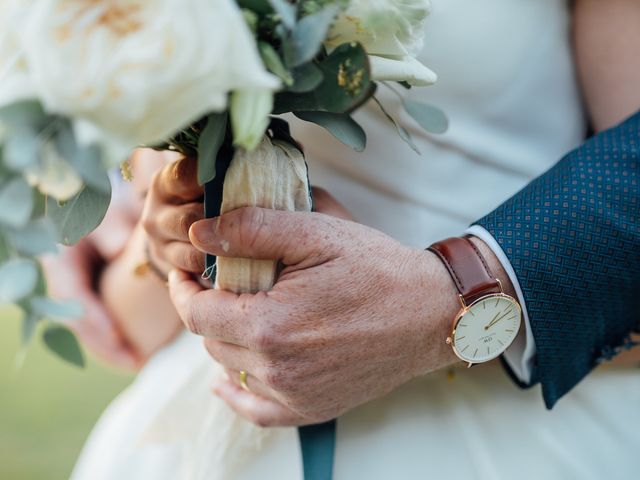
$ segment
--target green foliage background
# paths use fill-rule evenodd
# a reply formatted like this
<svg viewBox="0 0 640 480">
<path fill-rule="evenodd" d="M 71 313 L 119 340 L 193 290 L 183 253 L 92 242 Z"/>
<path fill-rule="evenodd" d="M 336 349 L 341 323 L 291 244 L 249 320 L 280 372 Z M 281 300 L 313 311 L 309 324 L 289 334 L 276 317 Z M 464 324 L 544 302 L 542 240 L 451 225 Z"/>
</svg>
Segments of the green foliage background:
<svg viewBox="0 0 640 480">
<path fill-rule="evenodd" d="M 131 376 L 110 370 L 90 360 L 84 370 L 74 367 L 54 356 L 43 347 L 40 334 L 34 338 L 22 367 L 16 368 L 16 358 L 20 344 L 20 328 L 19 315 L 14 309 L 0 309 L 0 479 L 13 480 L 66 480 L 86 438 L 100 414 L 108 404 L 131 380 Z"/>
</svg>

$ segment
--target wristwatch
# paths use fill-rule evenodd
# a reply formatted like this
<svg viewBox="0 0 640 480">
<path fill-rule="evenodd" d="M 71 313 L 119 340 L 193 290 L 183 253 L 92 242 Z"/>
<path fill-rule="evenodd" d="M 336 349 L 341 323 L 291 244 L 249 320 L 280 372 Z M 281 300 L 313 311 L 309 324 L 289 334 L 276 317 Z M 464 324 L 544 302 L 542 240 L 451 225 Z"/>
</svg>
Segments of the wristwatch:
<svg viewBox="0 0 640 480">
<path fill-rule="evenodd" d="M 446 341 L 452 348 L 455 354 L 469 366 L 490 361 L 501 355 L 516 338 L 522 322 L 522 312 L 521 307 L 516 299 L 504 293 L 501 282 L 492 274 L 482 254 L 468 237 L 454 237 L 434 244 L 427 249 L 436 254 L 445 265 L 453 280 L 459 293 L 459 299 L 462 307 L 454 319 L 452 331 Z"/>
</svg>

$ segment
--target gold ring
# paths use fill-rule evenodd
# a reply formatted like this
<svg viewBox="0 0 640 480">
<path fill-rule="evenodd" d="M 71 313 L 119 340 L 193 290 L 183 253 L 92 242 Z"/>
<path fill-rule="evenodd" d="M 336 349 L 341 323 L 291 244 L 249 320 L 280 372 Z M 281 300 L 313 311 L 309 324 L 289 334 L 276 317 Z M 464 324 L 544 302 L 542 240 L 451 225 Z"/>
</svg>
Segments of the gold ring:
<svg viewBox="0 0 640 480">
<path fill-rule="evenodd" d="M 247 383 L 248 375 L 249 374 L 245 371 L 243 370 L 239 372 L 240 374 L 240 384 L 243 389 L 249 392 L 251 391 Z"/>
</svg>

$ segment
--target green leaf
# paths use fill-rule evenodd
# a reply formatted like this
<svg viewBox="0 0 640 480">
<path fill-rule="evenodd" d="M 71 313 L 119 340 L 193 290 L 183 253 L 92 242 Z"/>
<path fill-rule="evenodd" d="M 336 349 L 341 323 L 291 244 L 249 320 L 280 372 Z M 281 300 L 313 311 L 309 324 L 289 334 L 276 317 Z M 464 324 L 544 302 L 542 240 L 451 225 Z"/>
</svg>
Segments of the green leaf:
<svg viewBox="0 0 640 480">
<path fill-rule="evenodd" d="M 57 253 L 58 234 L 52 221 L 48 218 L 39 218 L 29 222 L 27 225 L 18 229 L 7 231 L 7 237 L 17 251 L 25 255 L 36 256 L 47 253 Z"/>
<path fill-rule="evenodd" d="M 34 201 L 32 191 L 32 187 L 21 177 L 15 177 L 0 188 L 0 223 L 10 227 L 18 228 L 24 226 L 29 220 L 33 211 Z"/>
<path fill-rule="evenodd" d="M 283 45 L 283 50 L 286 64 L 292 67 L 296 67 L 311 60 L 317 55 L 326 39 L 329 29 L 340 10 L 336 5 L 329 5 L 319 12 L 305 17 L 297 23 L 289 38 L 287 38 Z"/>
<path fill-rule="evenodd" d="M 30 129 L 38 131 L 50 120 L 38 101 L 27 100 L 29 101 L 21 101 L 11 104 L 0 109 L 0 121 L 3 121 L 12 132 L 20 129 Z"/>
<path fill-rule="evenodd" d="M 216 164 L 218 153 L 226 135 L 228 116 L 227 112 L 221 113 L 213 113 L 208 116 L 206 126 L 200 136 L 198 144 L 198 181 L 200 185 L 204 185 L 214 179 L 216 174 Z"/>
<path fill-rule="evenodd" d="M 295 111 L 326 111 L 336 113 L 345 113 L 354 110 L 370 98 L 375 91 L 375 83 L 371 82 L 369 61 L 365 50 L 359 43 L 342 44 L 317 65 L 323 75 L 323 81 L 312 91 L 304 93 L 280 92 L 275 97 L 274 113 L 277 114 Z"/>
<path fill-rule="evenodd" d="M 386 117 L 394 126 L 398 134 L 402 140 L 406 142 L 418 155 L 422 154 L 418 148 L 415 144 L 409 132 L 392 117 L 386 110 L 379 100 L 375 97 L 373 97 L 375 101 L 383 113 Z"/>
<path fill-rule="evenodd" d="M 7 303 L 15 303 L 32 293 L 36 287 L 38 280 L 38 267 L 34 261 L 20 258 L 7 261 L 0 266 L 0 304 Z"/>
<path fill-rule="evenodd" d="M 361 152 L 366 148 L 366 134 L 362 127 L 348 114 L 339 114 L 327 112 L 311 111 L 313 112 L 294 112 L 294 115 L 302 120 L 314 123 L 324 128 L 328 131 L 344 144 L 352 148 L 356 151 Z"/>
<path fill-rule="evenodd" d="M 58 130 L 55 140 L 56 146 L 61 156 L 69 162 L 75 171 L 84 180 L 87 185 L 100 192 L 109 195 L 111 187 L 107 171 L 103 165 L 101 151 L 96 145 L 86 146 L 80 146 L 77 142 L 72 131 L 70 124 L 66 123 Z"/>
<path fill-rule="evenodd" d="M 110 194 L 99 192 L 85 186 L 81 191 L 64 204 L 60 204 L 52 198 L 48 198 L 47 209 L 47 214 L 56 226 L 62 241 L 65 245 L 72 245 L 91 232 L 102 222 L 110 203 Z"/>
<path fill-rule="evenodd" d="M 294 80 L 290 72 L 286 68 L 276 50 L 268 43 L 260 41 L 258 44 L 259 50 L 263 61 L 268 69 L 282 80 L 286 86 L 290 86 L 293 84 Z"/>
<path fill-rule="evenodd" d="M 316 65 L 310 62 L 297 67 L 292 71 L 293 83 L 287 90 L 291 92 L 300 93 L 309 92 L 317 88 L 322 83 L 324 76 L 321 70 Z"/>
<path fill-rule="evenodd" d="M 283 24 L 290 30 L 294 28 L 296 21 L 296 6 L 290 3 L 285 0 L 269 0 L 269 2 L 274 11 L 278 14 L 281 19 Z"/>
<path fill-rule="evenodd" d="M 76 320 L 82 318 L 85 312 L 82 304 L 74 301 L 59 301 L 46 297 L 38 296 L 31 299 L 29 303 L 31 311 L 37 316 L 41 318 L 43 317 L 59 321 Z"/>
<path fill-rule="evenodd" d="M 424 129 L 429 132 L 437 134 L 441 134 L 446 132 L 448 128 L 448 120 L 444 112 L 436 107 L 418 102 L 413 100 L 405 99 L 403 101 L 403 105 L 407 113 Z"/>
<path fill-rule="evenodd" d="M 38 134 L 35 130 L 28 128 L 24 128 L 11 133 L 5 142 L 4 149 L 4 161 L 6 166 L 12 170 L 21 172 L 27 168 L 38 163 L 39 155 L 39 141 Z"/>
<path fill-rule="evenodd" d="M 10 258 L 9 244 L 5 237 L 0 235 L 0 263 L 4 263 L 6 261 Z"/>
<path fill-rule="evenodd" d="M 85 367 L 85 361 L 84 356 L 76 338 L 67 328 L 57 325 L 47 327 L 43 335 L 43 339 L 46 346 L 52 351 L 68 362 L 79 367 Z"/>
<path fill-rule="evenodd" d="M 37 316 L 30 313 L 26 313 L 22 320 L 21 327 L 21 344 L 26 347 L 34 337 L 37 325 L 39 323 L 39 319 Z"/>
<path fill-rule="evenodd" d="M 242 8 L 248 9 L 256 13 L 261 15 L 265 15 L 274 12 L 268 0 L 237 0 L 239 7 Z"/>
</svg>

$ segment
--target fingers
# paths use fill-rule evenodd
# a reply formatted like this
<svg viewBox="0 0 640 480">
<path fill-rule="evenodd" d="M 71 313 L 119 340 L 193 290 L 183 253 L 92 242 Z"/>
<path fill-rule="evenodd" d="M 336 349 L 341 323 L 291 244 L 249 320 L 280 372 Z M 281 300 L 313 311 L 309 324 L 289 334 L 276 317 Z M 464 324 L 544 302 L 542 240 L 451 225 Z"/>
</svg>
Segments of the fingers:
<svg viewBox="0 0 640 480">
<path fill-rule="evenodd" d="M 154 247 L 153 249 L 152 257 L 161 259 L 169 264 L 173 267 L 188 272 L 196 274 L 202 274 L 206 268 L 205 263 L 205 255 L 188 243 L 175 241 L 169 242 L 158 248 Z"/>
<path fill-rule="evenodd" d="M 245 390 L 231 381 L 226 379 L 221 379 L 214 385 L 213 389 L 214 393 L 227 403 L 236 413 L 257 425 L 262 427 L 295 426 L 305 425 L 315 423 L 304 417 L 303 417 L 277 402 L 252 393 Z"/>
<path fill-rule="evenodd" d="M 195 334 L 245 347 L 250 347 L 259 352 L 261 348 L 259 336 L 256 331 L 256 321 L 259 317 L 258 308 L 258 302 L 266 300 L 266 295 L 246 295 L 242 296 L 223 290 L 205 289 L 188 274 L 174 269 L 169 276 L 169 290 L 172 301 L 180 317 L 187 328 Z"/>
<path fill-rule="evenodd" d="M 202 220 L 193 224 L 190 231 L 190 239 L 195 247 L 205 252 L 220 256 L 260 259 L 279 259 L 286 265 L 294 265 L 311 258 L 319 264 L 338 255 L 338 248 L 328 248 L 329 238 L 326 232 L 334 233 L 335 228 L 330 224 L 335 221 L 326 216 L 300 212 L 288 212 L 252 207 L 246 207 L 229 212 L 215 219 Z"/>
<path fill-rule="evenodd" d="M 149 226 L 152 231 L 155 238 L 161 240 L 176 240 L 184 242 L 189 242 L 189 230 L 192 224 L 204 217 L 203 206 L 201 203 L 190 203 L 182 205 L 162 208 L 155 215 L 153 223 Z"/>
<path fill-rule="evenodd" d="M 164 168 L 154 176 L 152 183 L 151 191 L 160 198 L 169 202 L 178 203 L 194 201 L 200 198 L 203 194 L 203 188 L 198 184 L 197 177 L 197 161 L 195 158 L 185 157 Z"/>
<path fill-rule="evenodd" d="M 312 189 L 314 207 L 314 211 L 346 220 L 354 221 L 354 216 L 326 190 L 315 186 Z"/>
<path fill-rule="evenodd" d="M 273 391 L 257 378 L 248 371 L 247 372 L 246 384 L 249 392 L 267 399 L 280 403 Z M 241 375 L 240 370 L 226 368 L 225 371 L 230 381 L 237 386 L 244 389 L 241 383 Z"/>
</svg>

